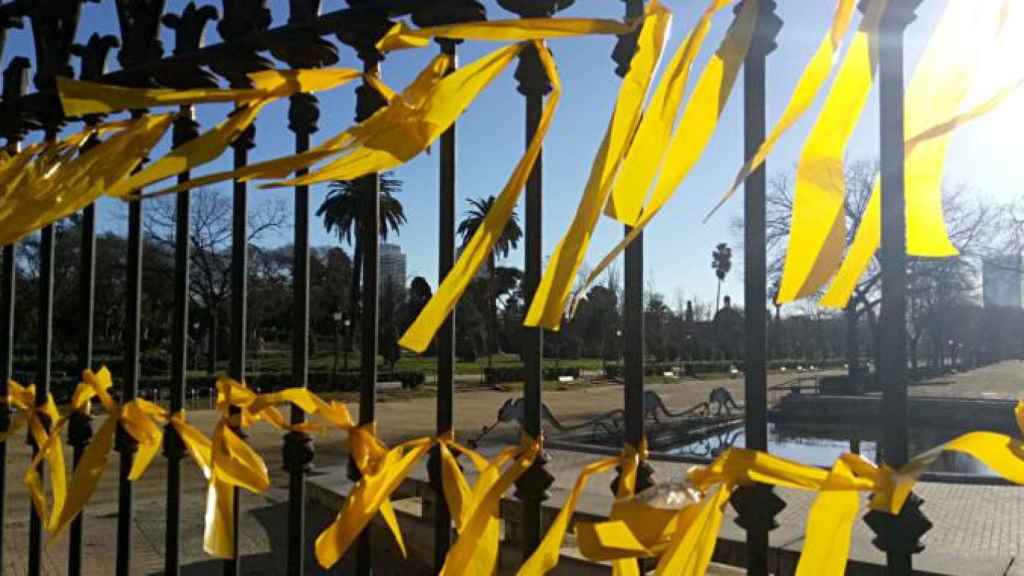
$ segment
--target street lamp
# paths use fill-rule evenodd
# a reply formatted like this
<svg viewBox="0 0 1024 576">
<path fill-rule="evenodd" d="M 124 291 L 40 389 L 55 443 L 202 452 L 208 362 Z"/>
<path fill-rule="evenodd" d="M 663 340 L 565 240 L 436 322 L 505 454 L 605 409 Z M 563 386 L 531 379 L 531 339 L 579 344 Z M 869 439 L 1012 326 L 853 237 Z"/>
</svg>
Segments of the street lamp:
<svg viewBox="0 0 1024 576">
<path fill-rule="evenodd" d="M 332 369 L 332 387 L 337 388 L 337 373 L 339 344 L 339 327 L 343 319 L 343 315 L 341 311 L 335 311 L 332 315 L 334 322 L 334 349 Z M 346 355 L 346 370 L 347 368 L 347 353 Z"/>
<path fill-rule="evenodd" d="M 349 354 L 351 350 L 351 346 L 346 346 L 344 353 L 344 368 L 347 373 L 349 366 Z M 351 319 L 346 317 L 343 322 L 345 334 L 350 334 L 349 329 L 350 331 Z M 348 341 L 351 343 L 351 340 Z"/>
</svg>

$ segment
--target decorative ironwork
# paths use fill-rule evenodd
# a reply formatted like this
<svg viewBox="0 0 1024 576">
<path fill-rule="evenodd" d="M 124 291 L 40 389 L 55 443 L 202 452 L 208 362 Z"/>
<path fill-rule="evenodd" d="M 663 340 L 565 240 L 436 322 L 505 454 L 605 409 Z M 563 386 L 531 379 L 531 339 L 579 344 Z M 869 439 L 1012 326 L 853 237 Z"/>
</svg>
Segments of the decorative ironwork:
<svg viewBox="0 0 1024 576">
<path fill-rule="evenodd" d="M 175 43 L 174 54 L 179 56 L 193 53 L 199 50 L 203 42 L 206 26 L 210 22 L 215 22 L 219 16 L 217 9 L 208 5 L 197 8 L 194 2 L 190 2 L 179 15 L 170 13 L 163 16 L 162 23 L 175 32 Z M 183 60 L 157 70 L 155 74 L 162 85 L 180 87 L 212 87 L 217 85 L 216 77 L 193 61 Z"/>
</svg>

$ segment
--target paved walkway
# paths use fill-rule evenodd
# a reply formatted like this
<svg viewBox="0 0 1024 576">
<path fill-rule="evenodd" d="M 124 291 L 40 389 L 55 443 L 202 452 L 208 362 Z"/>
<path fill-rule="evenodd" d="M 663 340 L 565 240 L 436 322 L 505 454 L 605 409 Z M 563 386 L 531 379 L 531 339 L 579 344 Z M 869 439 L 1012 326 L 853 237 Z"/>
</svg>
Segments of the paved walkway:
<svg viewBox="0 0 1024 576">
<path fill-rule="evenodd" d="M 937 526 L 928 536 L 928 547 L 921 560 L 949 566 L 952 574 L 994 574 L 1020 553 L 1024 535 L 1024 492 L 1013 488 L 925 484 L 921 489 L 927 515 Z M 265 495 L 242 497 L 243 518 L 240 536 L 244 575 L 282 574 L 284 560 L 284 525 L 287 478 L 281 468 L 281 434 L 261 424 L 251 429 L 249 442 L 267 461 L 273 488 Z M 155 574 L 162 571 L 166 465 L 159 456 L 144 478 L 134 484 L 135 504 L 133 574 Z M 23 574 L 27 541 L 28 498 L 21 478 L 30 457 L 26 445 L 16 440 L 9 443 L 3 574 Z M 117 512 L 116 455 L 86 512 L 86 574 L 112 573 Z M 201 552 L 205 481 L 191 463 L 184 466 L 183 516 L 182 533 L 184 574 L 195 576 L 218 573 L 219 565 Z M 958 376 L 952 383 L 914 388 L 916 394 L 994 397 L 985 393 L 1011 397 L 1024 396 L 1024 387 L 1018 384 L 1024 363 L 1012 362 Z M 382 402 L 376 411 L 383 440 L 393 443 L 406 438 L 430 434 L 434 426 L 434 398 Z M 545 392 L 545 402 L 563 422 L 578 421 L 623 405 L 621 385 Z M 456 393 L 456 423 L 462 437 L 473 436 L 485 425 L 492 423 L 501 404 L 519 393 L 482 390 Z M 724 386 L 742 403 L 742 379 L 711 381 L 684 381 L 650 386 L 675 410 L 706 399 L 713 387 Z M 784 526 L 773 535 L 775 545 L 790 545 L 799 536 L 809 496 L 785 494 L 789 505 L 780 518 Z M 343 464 L 345 457 L 342 435 L 333 432 L 317 439 L 316 467 L 322 469 Z M 46 547 L 45 574 L 65 574 L 67 537 Z M 566 456 L 553 461 L 560 484 L 573 481 L 579 463 Z M 188 418 L 202 430 L 211 431 L 218 415 L 210 410 L 191 411 Z M 488 439 L 495 442 L 515 441 L 515 425 L 502 425 Z M 310 541 L 330 517 L 313 513 L 309 519 Z M 769 386 L 796 377 L 793 373 L 770 375 Z M 858 525 L 857 540 L 866 542 L 870 536 L 863 525 Z M 672 470 L 659 464 L 658 478 L 671 478 Z M 590 490 L 603 491 L 607 483 L 596 481 Z M 867 544 L 864 554 L 876 553 Z M 575 455 L 580 462 L 591 457 Z"/>
</svg>

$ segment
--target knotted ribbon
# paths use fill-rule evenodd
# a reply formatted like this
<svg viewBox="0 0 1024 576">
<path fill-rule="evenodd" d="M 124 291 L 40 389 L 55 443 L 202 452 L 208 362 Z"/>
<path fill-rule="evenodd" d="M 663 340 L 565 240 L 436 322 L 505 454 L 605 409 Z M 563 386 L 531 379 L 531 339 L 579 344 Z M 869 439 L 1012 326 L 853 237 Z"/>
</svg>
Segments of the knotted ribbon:
<svg viewBox="0 0 1024 576">
<path fill-rule="evenodd" d="M 24 476 L 24 481 L 29 491 L 35 509 L 44 526 L 48 528 L 52 526 L 57 516 L 65 506 L 66 496 L 66 474 L 62 444 L 58 430 L 54 426 L 60 416 L 52 396 L 48 392 L 45 402 L 37 405 L 35 384 L 25 387 L 14 381 L 8 380 L 8 397 L 3 401 L 20 413 L 11 422 L 8 430 L 0 432 L 0 442 L 4 442 L 13 434 L 27 426 L 33 441 L 38 450 Z M 48 505 L 46 490 L 39 472 L 39 466 L 44 458 L 48 465 L 46 471 L 49 476 L 53 500 L 52 511 Z M 46 449 L 50 444 L 58 448 L 53 450 Z"/>
<path fill-rule="evenodd" d="M 158 424 L 165 421 L 166 415 L 162 408 L 144 399 L 137 398 L 125 403 L 116 402 L 108 392 L 112 385 L 111 375 L 105 366 L 98 371 L 84 370 L 81 382 L 73 393 L 71 407 L 73 411 L 88 412 L 91 398 L 98 398 L 108 416 L 88 445 L 74 470 L 66 502 L 53 523 L 48 528 L 52 535 L 58 535 L 81 512 L 94 492 L 108 464 L 118 428 L 133 439 L 137 447 L 128 476 L 128 480 L 137 480 L 151 464 L 162 443 L 162 429 Z M 36 458 L 63 451 L 57 437 L 68 421 L 69 416 L 60 419 L 49 442 Z"/>
</svg>

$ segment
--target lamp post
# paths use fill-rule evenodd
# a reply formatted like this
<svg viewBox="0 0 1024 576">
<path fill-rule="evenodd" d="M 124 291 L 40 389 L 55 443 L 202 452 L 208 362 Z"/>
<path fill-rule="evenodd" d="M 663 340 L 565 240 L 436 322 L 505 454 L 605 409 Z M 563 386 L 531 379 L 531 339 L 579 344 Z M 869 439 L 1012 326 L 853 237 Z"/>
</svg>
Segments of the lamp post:
<svg viewBox="0 0 1024 576">
<path fill-rule="evenodd" d="M 340 311 L 335 311 L 332 315 L 334 322 L 334 337 L 332 373 L 332 387 L 337 387 L 337 371 L 338 363 L 339 341 L 339 329 L 342 323 L 343 317 L 343 313 Z M 347 369 L 347 351 L 346 353 L 346 371 Z"/>
<path fill-rule="evenodd" d="M 344 352 L 344 365 L 343 367 L 346 372 L 349 370 L 349 354 L 351 350 L 351 346 L 346 346 Z M 344 330 L 346 334 L 350 333 L 351 318 L 345 318 L 343 321 Z"/>
</svg>

